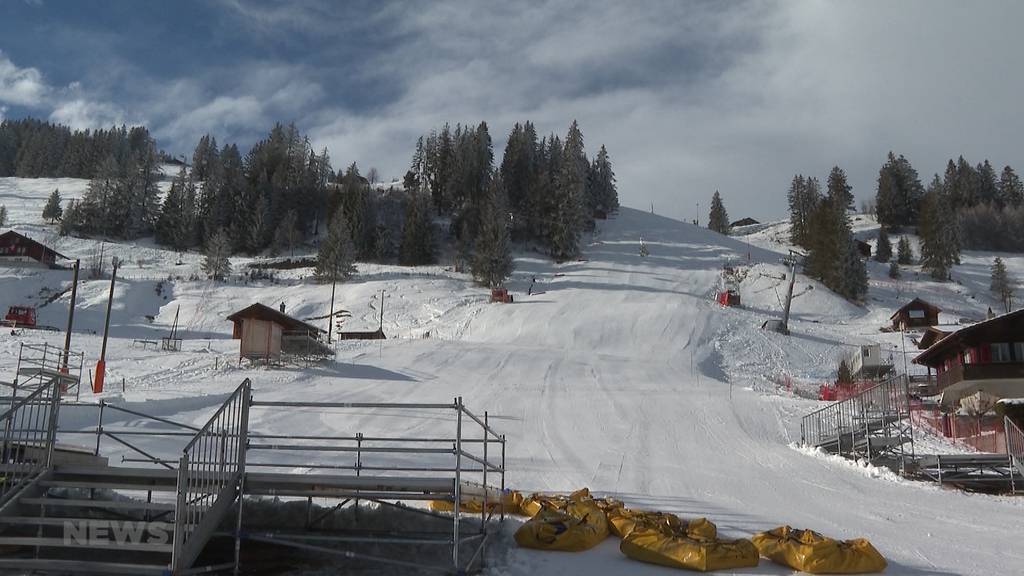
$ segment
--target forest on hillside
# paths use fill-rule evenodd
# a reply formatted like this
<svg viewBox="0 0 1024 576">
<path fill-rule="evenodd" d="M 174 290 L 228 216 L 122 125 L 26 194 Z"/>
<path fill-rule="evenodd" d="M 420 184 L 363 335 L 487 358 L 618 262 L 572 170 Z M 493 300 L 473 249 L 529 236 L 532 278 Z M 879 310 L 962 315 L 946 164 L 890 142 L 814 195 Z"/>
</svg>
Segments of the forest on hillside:
<svg viewBox="0 0 1024 576">
<path fill-rule="evenodd" d="M 587 156 L 580 128 L 574 120 L 563 138 L 553 134 L 538 139 L 534 125 L 529 121 L 512 127 L 501 163 L 496 166 L 488 124 L 444 126 L 419 138 L 402 187 L 375 187 L 355 163 L 335 172 L 326 149 L 318 152 L 294 124 L 275 124 L 266 136 L 243 154 L 237 144 L 219 145 L 213 135 L 202 136 L 192 153 L 190 169 L 181 168 L 166 195 L 160 194 L 161 164 L 166 159 L 145 127 L 76 131 L 60 125 L 31 119 L 0 122 L 0 176 L 89 178 L 90 182 L 85 197 L 62 206 L 58 190 L 51 196 L 43 217 L 59 223 L 61 234 L 129 239 L 153 235 L 158 243 L 176 250 L 201 250 L 207 253 L 207 274 L 218 279 L 226 275 L 231 254 L 289 254 L 308 241 L 317 246 L 317 276 L 325 281 L 350 276 L 355 261 L 396 261 L 407 266 L 434 263 L 441 248 L 452 247 L 457 270 L 468 268 L 482 285 L 498 286 L 511 272 L 511 241 L 526 243 L 560 261 L 578 257 L 582 233 L 594 228 L 594 221 L 619 208 L 616 184 L 608 151 L 602 144 L 592 162 Z"/>
</svg>

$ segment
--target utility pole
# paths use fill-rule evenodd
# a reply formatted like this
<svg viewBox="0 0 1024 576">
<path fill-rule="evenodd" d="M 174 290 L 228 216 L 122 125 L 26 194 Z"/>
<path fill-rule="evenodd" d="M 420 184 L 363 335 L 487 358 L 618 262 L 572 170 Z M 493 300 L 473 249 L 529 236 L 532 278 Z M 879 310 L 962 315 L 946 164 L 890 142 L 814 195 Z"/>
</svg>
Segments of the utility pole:
<svg viewBox="0 0 1024 576">
<path fill-rule="evenodd" d="M 383 324 L 384 302 L 385 292 L 386 291 L 382 290 L 381 298 L 380 311 L 379 330 L 382 334 L 383 330 Z"/>
<path fill-rule="evenodd" d="M 61 372 L 68 373 L 68 361 L 70 349 L 72 328 L 76 301 L 78 278 L 80 267 L 80 259 L 76 259 L 73 270 L 73 280 L 71 290 L 69 309 L 66 331 Z"/>
<path fill-rule="evenodd" d="M 330 308 L 330 312 L 328 318 L 328 344 L 330 344 L 332 340 L 332 331 L 334 319 L 334 310 L 335 294 L 337 274 L 335 273 L 332 277 L 332 288 Z"/>
<path fill-rule="evenodd" d="M 96 377 L 93 383 L 93 393 L 102 393 L 105 374 L 105 353 L 107 345 L 111 310 L 117 271 L 119 264 L 118 260 L 115 256 L 112 260 L 112 272 L 105 318 L 104 330 L 100 356 L 96 366 Z"/>
</svg>

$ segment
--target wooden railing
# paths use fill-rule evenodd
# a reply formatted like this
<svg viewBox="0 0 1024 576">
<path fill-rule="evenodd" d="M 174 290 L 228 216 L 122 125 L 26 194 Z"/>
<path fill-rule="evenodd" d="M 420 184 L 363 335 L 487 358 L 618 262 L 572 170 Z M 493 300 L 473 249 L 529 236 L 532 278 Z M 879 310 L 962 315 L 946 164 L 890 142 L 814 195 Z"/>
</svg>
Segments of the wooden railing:
<svg viewBox="0 0 1024 576">
<path fill-rule="evenodd" d="M 987 380 L 994 379 L 1024 379 L 1024 363 L 986 363 L 984 364 L 955 364 L 948 370 L 938 375 L 937 382 L 939 391 L 962 381 Z"/>
</svg>

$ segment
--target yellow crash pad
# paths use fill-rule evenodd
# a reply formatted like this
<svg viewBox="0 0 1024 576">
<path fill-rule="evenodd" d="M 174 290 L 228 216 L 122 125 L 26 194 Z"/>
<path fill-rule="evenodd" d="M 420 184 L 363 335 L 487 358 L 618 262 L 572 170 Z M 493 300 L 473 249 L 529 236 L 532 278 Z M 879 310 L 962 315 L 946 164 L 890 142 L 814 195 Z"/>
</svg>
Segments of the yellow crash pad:
<svg viewBox="0 0 1024 576">
<path fill-rule="evenodd" d="M 810 530 L 795 529 L 788 526 L 781 526 L 772 530 L 754 535 L 752 539 L 760 554 L 776 563 L 798 570 L 814 574 L 850 574 L 880 572 L 886 568 L 887 562 L 868 540 L 862 538 L 843 541 L 832 539 Z"/>
<path fill-rule="evenodd" d="M 568 495 L 534 493 L 529 496 L 523 498 L 520 508 L 523 516 L 533 517 L 543 508 L 564 509 L 567 504 L 572 500 L 577 499 L 592 498 L 588 488 L 583 488 Z"/>
<path fill-rule="evenodd" d="M 638 527 L 655 528 L 671 531 L 677 533 L 683 532 L 692 537 L 708 539 L 714 539 L 718 536 L 716 526 L 705 518 L 699 518 L 688 521 L 684 521 L 674 514 L 661 512 L 647 511 L 624 508 L 615 508 L 605 512 L 608 518 L 610 531 L 618 537 L 623 538 Z"/>
<path fill-rule="evenodd" d="M 540 511 L 517 530 L 514 537 L 519 546 L 544 550 L 581 551 L 594 547 L 608 536 L 608 524 L 604 513 L 587 494 L 587 497 L 571 497 L 565 501 L 563 507 L 543 506 Z"/>
<path fill-rule="evenodd" d="M 758 551 L 749 540 L 723 540 L 692 537 L 684 530 L 679 531 L 662 528 L 637 527 L 620 542 L 620 552 L 633 559 L 663 566 L 700 571 L 754 567 L 758 565 Z M 703 523 L 711 524 L 702 518 Z"/>
<path fill-rule="evenodd" d="M 507 514 L 523 515 L 522 507 L 523 497 L 519 492 L 513 491 L 506 491 L 502 496 L 506 515 Z M 482 498 L 471 498 L 469 499 L 463 499 L 460 509 L 461 512 L 470 513 L 481 513 L 484 506 Z M 446 500 L 433 500 L 428 504 L 431 510 L 437 512 L 454 512 L 454 503 Z M 502 510 L 499 502 L 495 500 L 488 500 L 487 505 L 491 512 L 498 513 Z"/>
</svg>

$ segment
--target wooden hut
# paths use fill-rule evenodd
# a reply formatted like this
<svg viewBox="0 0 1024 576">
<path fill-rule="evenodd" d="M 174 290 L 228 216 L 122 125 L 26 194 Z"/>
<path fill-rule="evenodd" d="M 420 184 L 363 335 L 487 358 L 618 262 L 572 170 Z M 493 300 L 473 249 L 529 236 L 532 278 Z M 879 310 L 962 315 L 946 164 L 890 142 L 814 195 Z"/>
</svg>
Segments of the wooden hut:
<svg viewBox="0 0 1024 576">
<path fill-rule="evenodd" d="M 256 361 L 279 362 L 290 357 L 313 359 L 331 355 L 332 351 L 322 340 L 323 330 L 265 305 L 256 303 L 227 317 L 233 324 L 232 338 L 240 340 L 240 358 Z"/>
<path fill-rule="evenodd" d="M 890 317 L 892 324 L 892 328 L 899 331 L 914 328 L 921 328 L 931 326 L 939 325 L 938 317 L 941 310 L 937 307 L 919 298 L 915 298 L 901 307 Z"/>
</svg>

